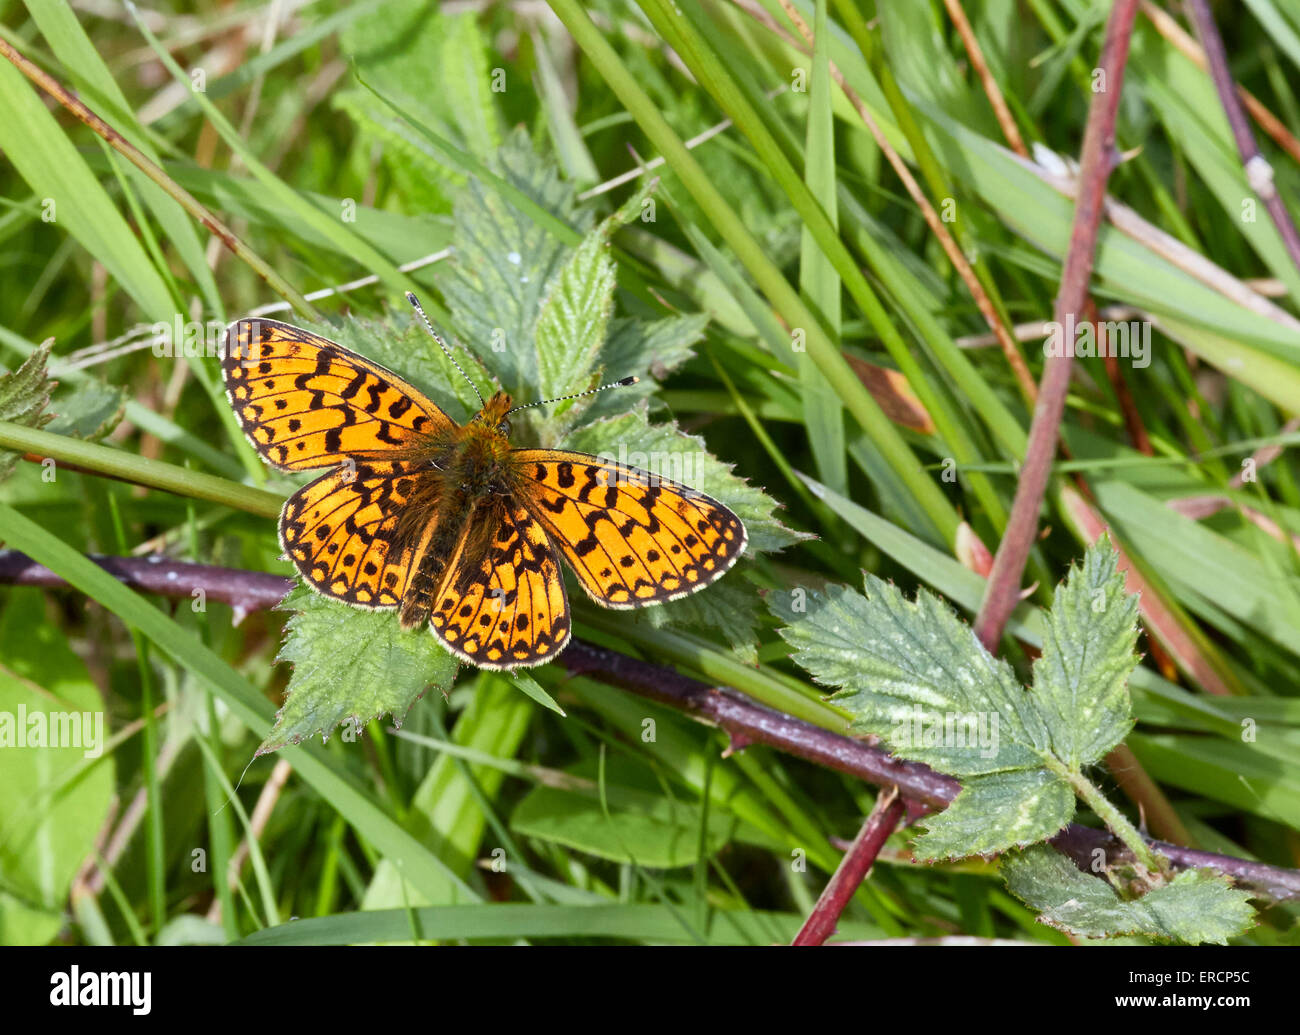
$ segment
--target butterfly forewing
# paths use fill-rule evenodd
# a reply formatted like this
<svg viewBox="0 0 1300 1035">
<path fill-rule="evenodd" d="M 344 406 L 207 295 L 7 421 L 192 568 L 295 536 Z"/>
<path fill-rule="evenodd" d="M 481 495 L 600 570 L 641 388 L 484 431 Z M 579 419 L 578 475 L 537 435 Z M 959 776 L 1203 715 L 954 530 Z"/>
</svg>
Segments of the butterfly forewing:
<svg viewBox="0 0 1300 1035">
<path fill-rule="evenodd" d="M 566 557 L 586 592 L 605 607 L 634 608 L 676 599 L 712 583 L 734 564 L 745 548 L 748 536 L 740 519 L 716 500 L 687 486 L 588 454 L 562 450 L 522 449 L 511 453 L 518 473 L 518 494 Z"/>
<path fill-rule="evenodd" d="M 543 527 L 520 502 L 503 497 L 479 508 L 435 592 L 430 625 L 435 635 L 458 657 L 484 668 L 509 668 L 539 664 L 559 653 L 569 640 L 571 620 L 559 564 Z"/>
<path fill-rule="evenodd" d="M 284 470 L 305 470 L 338 464 L 347 459 L 412 448 L 432 434 L 454 428 L 454 423 L 437 405 L 392 372 L 318 335 L 274 320 L 240 319 L 227 329 L 222 364 L 227 394 L 246 435 L 265 460 Z"/>
<path fill-rule="evenodd" d="M 434 527 L 432 506 L 426 523 L 417 535 L 404 532 L 400 520 L 404 507 L 409 506 L 421 486 L 413 461 L 368 461 L 341 467 L 297 490 L 286 502 L 280 517 L 280 544 L 309 585 L 325 595 L 365 608 L 398 607 Z"/>
</svg>

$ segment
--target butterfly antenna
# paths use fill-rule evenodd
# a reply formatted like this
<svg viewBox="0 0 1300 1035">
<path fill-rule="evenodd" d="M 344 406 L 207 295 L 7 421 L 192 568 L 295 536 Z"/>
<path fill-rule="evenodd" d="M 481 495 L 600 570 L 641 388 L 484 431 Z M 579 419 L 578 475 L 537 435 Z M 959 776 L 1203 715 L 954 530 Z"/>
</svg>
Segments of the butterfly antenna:
<svg viewBox="0 0 1300 1035">
<path fill-rule="evenodd" d="M 582 392 L 551 399 L 534 402 L 514 407 L 507 412 L 507 414 L 520 410 L 562 401 L 585 397 L 607 389 L 635 384 L 640 380 L 635 376 L 629 376 L 617 381 Z"/>
<path fill-rule="evenodd" d="M 476 385 L 461 366 L 448 346 L 435 330 L 417 298 L 413 293 L 407 292 L 406 297 L 424 323 L 428 331 L 463 377 L 475 392 L 479 399 L 481 406 L 485 405 L 485 401 Z"/>
</svg>

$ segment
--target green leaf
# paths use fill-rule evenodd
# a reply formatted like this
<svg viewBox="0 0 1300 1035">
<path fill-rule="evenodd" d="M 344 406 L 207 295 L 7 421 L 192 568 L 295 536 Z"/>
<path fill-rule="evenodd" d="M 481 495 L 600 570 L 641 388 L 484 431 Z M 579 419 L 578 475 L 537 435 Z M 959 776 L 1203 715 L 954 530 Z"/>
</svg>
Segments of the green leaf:
<svg viewBox="0 0 1300 1035">
<path fill-rule="evenodd" d="M 1074 778 L 1121 740 L 1131 726 L 1127 679 L 1134 665 L 1136 602 L 1125 596 L 1113 549 L 1104 537 L 1089 549 L 1082 565 L 1071 569 L 1048 616 L 1044 652 L 1034 671 L 1044 684 L 1029 694 L 1019 685 L 1008 663 L 992 656 L 943 600 L 922 589 L 911 603 L 895 587 L 867 574 L 864 595 L 834 585 L 822 593 L 771 594 L 769 606 L 787 625 L 780 633 L 794 648 L 794 659 L 823 684 L 841 687 L 831 700 L 853 714 L 852 728 L 884 738 L 893 753 L 962 778 L 963 790 L 947 810 L 923 821 L 927 832 L 916 842 L 917 855 L 928 859 L 992 853 L 1047 838 L 1074 816 Z"/>
<path fill-rule="evenodd" d="M 675 626 L 698 629 L 715 628 L 721 633 L 741 661 L 751 665 L 757 665 L 759 600 L 753 586 L 738 573 L 734 573 L 704 590 L 661 606 L 645 609 L 637 613 L 636 618 L 655 628 Z"/>
<path fill-rule="evenodd" d="M 654 868 L 667 868 L 691 865 L 699 860 L 701 815 L 698 804 L 681 802 L 665 794 L 643 763 L 623 758 L 611 758 L 607 763 L 605 792 L 610 814 L 604 812 L 594 780 L 596 773 L 594 761 L 565 770 L 589 785 L 580 790 L 562 790 L 546 786 L 536 787 L 521 800 L 511 818 L 511 828 L 517 833 L 550 841 L 608 860 Z M 730 838 L 736 819 L 722 811 L 710 810 L 704 844 L 706 855 L 721 849 Z"/>
<path fill-rule="evenodd" d="M 384 3 L 380 10 L 357 20 L 340 35 L 343 48 L 352 56 L 367 81 L 425 124 L 479 156 L 488 155 L 501 145 L 502 129 L 492 94 L 492 77 L 487 46 L 473 13 L 449 16 L 429 7 L 423 0 L 398 0 Z M 403 163 L 388 163 L 396 172 Z M 434 170 L 443 177 L 446 169 Z"/>
<path fill-rule="evenodd" d="M 86 381 L 54 401 L 55 414 L 47 430 L 53 433 L 74 437 L 93 442 L 101 441 L 114 430 L 125 414 L 127 395 L 123 389 L 97 381 Z"/>
<path fill-rule="evenodd" d="M 1034 696 L 1049 726 L 1053 753 L 1074 772 L 1093 762 L 1123 740 L 1133 726 L 1127 680 L 1139 661 L 1134 649 L 1137 636 L 1137 597 L 1125 595 L 1125 577 L 1117 568 L 1118 557 L 1104 536 L 1056 590 L 1053 604 L 1046 617 L 1042 655 L 1033 664 Z"/>
<path fill-rule="evenodd" d="M 834 131 L 832 113 L 832 83 L 829 69 L 826 0 L 818 0 L 815 13 L 814 44 L 809 98 L 804 178 L 809 190 L 824 209 L 832 226 L 838 228 Z M 847 467 L 843 408 L 830 383 L 805 350 L 795 352 L 799 375 L 803 412 L 811 446 L 821 480 L 836 492 L 847 492 Z M 838 340 L 841 329 L 841 280 L 831 260 L 824 254 L 811 230 L 806 226 L 801 229 L 800 290 L 810 308 L 821 318 L 828 331 Z"/>
<path fill-rule="evenodd" d="M 692 346 L 702 338 L 709 321 L 707 314 L 697 313 L 648 321 L 640 319 L 616 318 L 610 321 L 609 332 L 597 358 L 603 379 L 618 379 L 633 375 L 641 379 L 637 383 L 599 394 L 582 401 L 581 416 L 588 422 L 600 416 L 613 416 L 627 412 L 637 400 L 650 397 L 659 389 L 657 384 L 694 355 Z"/>
<path fill-rule="evenodd" d="M 6 646 L 0 672 L 0 785 L 6 789 L 0 797 L 0 869 L 6 888 L 32 909 L 58 911 L 64 908 L 71 882 L 86 855 L 91 851 L 109 808 L 114 789 L 113 756 L 103 754 L 108 733 L 104 702 L 86 667 L 57 627 L 45 619 L 42 593 L 33 589 L 13 589 L 0 620 L 0 638 Z M 19 921 L 15 913 L 3 922 Z"/>
<path fill-rule="evenodd" d="M 543 300 L 549 295 L 551 280 L 565 265 L 571 249 L 490 186 L 472 178 L 455 205 L 454 257 L 441 271 L 439 282 L 455 325 L 467 346 L 476 352 L 495 375 L 522 403 L 545 397 L 537 394 L 538 375 L 535 331 Z M 492 171 L 551 214 L 567 222 L 590 226 L 590 216 L 576 216 L 572 187 L 561 181 L 552 163 L 537 157 L 523 132 L 516 132 L 488 163 Z"/>
<path fill-rule="evenodd" d="M 63 928 L 64 918 L 61 911 L 34 909 L 14 896 L 0 891 L 0 944 L 34 946 L 52 942 Z"/>
<path fill-rule="evenodd" d="M 523 671 L 515 671 L 507 673 L 510 680 L 516 688 L 533 700 L 562 717 L 566 716 L 565 712 L 544 688 L 529 674 Z"/>
<path fill-rule="evenodd" d="M 1005 856 L 1000 866 L 1009 889 L 1032 908 L 1040 912 L 1039 920 L 1061 930 L 1087 937 L 1140 935 L 1195 944 L 1207 942 L 1221 944 L 1254 926 L 1254 911 L 1245 892 L 1234 888 L 1225 877 L 1202 870 L 1181 871 L 1168 883 L 1132 901 L 1124 901 L 1107 881 L 1081 873 L 1066 856 L 1043 845 Z"/>
<path fill-rule="evenodd" d="M 431 687 L 447 692 L 453 682 L 459 663 L 425 630 L 403 631 L 390 610 L 363 611 L 329 600 L 302 586 L 294 588 L 279 607 L 298 612 L 288 621 L 286 638 L 277 660 L 294 664 L 283 707 L 277 713 L 275 725 L 257 750 L 258 756 L 319 733 L 325 737 L 344 721 L 358 727 L 387 713 L 399 724 L 413 703 Z"/>
<path fill-rule="evenodd" d="M 886 738 L 895 753 L 960 777 L 1040 766 L 1049 746 L 1049 732 L 1007 663 L 984 650 L 971 630 L 940 598 L 922 589 L 914 601 L 907 601 L 896 587 L 867 574 L 865 596 L 842 586 L 830 586 L 824 593 L 808 592 L 803 612 L 798 598 L 782 593 L 768 597 L 774 613 L 789 624 L 780 633 L 795 649 L 793 658 L 821 683 L 843 687 L 831 700 L 855 715 L 851 728 Z M 944 736 L 946 720 L 984 720 L 992 733 L 995 715 L 997 734 L 994 746 L 981 746 L 977 728 L 971 737 Z"/>
<path fill-rule="evenodd" d="M 647 374 L 656 380 L 662 380 L 693 356 L 692 346 L 703 338 L 709 319 L 705 313 L 666 317 L 656 321 L 613 319 L 600 358 L 609 376 L 626 376 L 630 374 Z M 627 393 L 603 397 L 620 411 L 626 409 Z M 655 385 L 647 384 L 641 388 L 647 393 L 653 391 Z M 593 401 L 593 409 L 600 404 L 600 398 Z M 629 391 L 636 393 L 638 386 L 631 386 Z"/>
<path fill-rule="evenodd" d="M 966 778 L 958 795 L 941 813 L 925 819 L 923 832 L 914 845 L 916 857 L 926 859 L 946 859 L 974 855 L 988 856 L 1012 846 L 1024 846 L 1049 838 L 1062 828 L 1074 814 L 1074 792 L 1067 782 L 1041 768 L 1016 770 Z"/>
<path fill-rule="evenodd" d="M 589 234 L 556 275 L 541 305 L 535 330 L 538 375 L 537 390 L 539 398 L 548 399 L 575 393 L 590 387 L 591 375 L 605 337 L 613 305 L 613 294 L 616 281 L 614 262 L 610 259 L 608 238 L 602 227 Z M 553 409 L 559 413 L 563 405 Z"/>
<path fill-rule="evenodd" d="M 368 140 L 374 152 L 382 154 L 385 168 L 391 171 L 396 195 L 403 199 L 404 207 L 413 213 L 451 213 L 455 188 L 464 182 L 463 176 L 442 164 L 409 126 L 394 115 L 382 101 L 363 89 L 343 90 L 331 98 L 331 107 L 342 112 L 355 123 L 363 137 Z"/>
<path fill-rule="evenodd" d="M 0 374 L 0 419 L 39 429 L 52 420 L 52 415 L 45 412 L 53 384 L 48 375 L 47 367 L 52 341 L 45 341 L 16 370 Z M 13 472 L 19 459 L 19 454 L 0 450 L 0 481 L 7 479 Z"/>
</svg>

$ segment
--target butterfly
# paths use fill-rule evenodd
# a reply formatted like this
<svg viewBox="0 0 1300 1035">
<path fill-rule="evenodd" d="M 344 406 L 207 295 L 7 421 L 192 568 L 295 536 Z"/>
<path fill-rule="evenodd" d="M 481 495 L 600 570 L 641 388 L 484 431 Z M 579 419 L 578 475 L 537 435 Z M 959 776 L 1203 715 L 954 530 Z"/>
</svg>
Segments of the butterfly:
<svg viewBox="0 0 1300 1035">
<path fill-rule="evenodd" d="M 452 655 L 482 668 L 501 669 L 539 665 L 559 655 L 570 639 L 572 618 L 560 566 L 561 555 L 592 600 L 611 609 L 637 608 L 677 599 L 715 582 L 743 555 L 748 532 L 737 515 L 710 496 L 654 474 L 580 451 L 511 447 L 509 415 L 521 408 L 500 390 L 463 426 L 396 374 L 322 336 L 278 321 L 258 318 L 236 321 L 226 331 L 221 362 L 227 395 L 247 438 L 266 461 L 282 472 L 332 468 L 288 497 L 279 519 L 279 544 L 309 586 L 323 595 L 366 609 L 397 609 L 403 629 L 427 626 Z M 407 295 L 426 327 L 460 372 L 469 380 L 412 295 Z M 593 391 L 637 381 L 634 376 Z"/>
</svg>

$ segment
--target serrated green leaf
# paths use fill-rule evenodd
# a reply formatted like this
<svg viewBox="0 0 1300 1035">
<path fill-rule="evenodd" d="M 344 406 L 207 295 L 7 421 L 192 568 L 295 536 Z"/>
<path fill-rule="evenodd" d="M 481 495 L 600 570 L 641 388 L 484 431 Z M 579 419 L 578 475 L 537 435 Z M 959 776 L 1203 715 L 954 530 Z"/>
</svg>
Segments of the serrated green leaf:
<svg viewBox="0 0 1300 1035">
<path fill-rule="evenodd" d="M 1042 656 L 1033 663 L 1034 696 L 1048 723 L 1053 751 L 1072 771 L 1092 763 L 1123 740 L 1133 725 L 1127 682 L 1139 659 L 1134 651 L 1137 635 L 1137 597 L 1125 595 L 1125 577 L 1117 568 L 1118 557 L 1105 536 L 1086 552 L 1082 565 L 1073 568 L 1056 591 L 1052 607 L 1046 615 Z"/>
<path fill-rule="evenodd" d="M 610 330 L 600 356 L 605 371 L 609 376 L 648 375 L 656 380 L 661 380 L 695 354 L 691 347 L 702 338 L 709 321 L 707 314 L 693 314 L 682 316 L 674 316 L 651 322 L 641 320 L 617 319 L 611 321 Z M 603 402 L 615 407 L 617 412 L 626 411 L 629 394 L 639 391 L 648 394 L 656 388 L 652 382 L 628 387 L 624 392 L 593 399 L 592 413 Z"/>
<path fill-rule="evenodd" d="M 636 375 L 640 381 L 613 391 L 603 392 L 580 401 L 572 413 L 587 423 L 597 418 L 625 413 L 639 400 L 651 398 L 658 389 L 658 383 L 694 355 L 692 346 L 702 338 L 710 319 L 704 313 L 682 316 L 674 316 L 651 322 L 639 319 L 613 319 L 605 342 L 599 354 L 598 361 L 602 379 L 616 379 Z"/>
<path fill-rule="evenodd" d="M 1107 881 L 1083 873 L 1063 854 L 1044 845 L 1006 856 L 1000 865 L 1009 889 L 1032 908 L 1040 912 L 1039 920 L 1056 928 L 1087 937 L 1138 935 L 1197 944 L 1206 942 L 1221 944 L 1254 926 L 1254 911 L 1245 892 L 1234 888 L 1225 877 L 1201 869 L 1179 872 L 1168 884 L 1151 890 L 1137 900 L 1124 901 Z"/>
<path fill-rule="evenodd" d="M 395 194 L 403 199 L 405 207 L 412 213 L 450 213 L 453 206 L 451 190 L 465 181 L 463 175 L 441 163 L 410 127 L 396 116 L 376 97 L 363 89 L 342 90 L 331 97 L 330 106 L 343 113 L 355 123 L 359 131 L 384 157 L 384 164 L 393 177 Z"/>
<path fill-rule="evenodd" d="M 1046 838 L 1070 821 L 1075 809 L 1073 780 L 1124 737 L 1131 725 L 1127 679 L 1134 666 L 1136 601 L 1126 596 L 1113 549 L 1105 538 L 1090 547 L 1081 566 L 1072 568 L 1048 617 L 1044 654 L 1033 670 L 1044 686 L 1028 693 L 1019 685 L 1009 665 L 991 655 L 944 601 L 923 589 L 909 602 L 896 587 L 867 574 L 864 595 L 842 587 L 769 596 L 770 609 L 787 624 L 780 634 L 794 649 L 793 658 L 821 683 L 842 688 L 831 698 L 853 715 L 852 728 L 881 737 L 893 753 L 963 779 L 964 790 L 946 811 L 924 821 L 927 832 L 916 844 L 918 854 L 933 859 L 992 853 Z"/>
<path fill-rule="evenodd" d="M 759 598 L 752 585 L 737 574 L 733 574 L 702 591 L 657 607 L 643 609 L 637 617 L 654 627 L 714 628 L 721 633 L 741 661 L 750 664 L 757 664 Z"/>
<path fill-rule="evenodd" d="M 923 589 L 909 602 L 897 588 L 867 574 L 865 596 L 842 586 L 829 586 L 825 593 L 807 593 L 804 612 L 793 611 L 800 601 L 786 594 L 772 594 L 768 599 L 773 612 L 789 624 L 780 633 L 795 650 L 793 658 L 822 684 L 843 687 L 832 699 L 855 715 L 852 728 L 886 738 L 895 753 L 960 777 L 1039 767 L 1049 746 L 1048 731 L 1006 662 L 993 657 L 981 646 L 971 630 L 941 599 Z M 990 729 L 997 716 L 996 746 L 981 747 L 978 732 L 982 720 Z"/>
<path fill-rule="evenodd" d="M 342 47 L 351 55 L 367 81 L 427 125 L 481 156 L 489 154 L 501 144 L 501 123 L 493 99 L 487 47 L 474 14 L 446 15 L 421 0 L 391 0 L 375 13 L 355 20 L 341 35 Z"/>
<path fill-rule="evenodd" d="M 644 186 L 583 239 L 551 282 L 540 310 L 535 335 L 539 376 L 538 393 L 542 398 L 556 398 L 591 389 L 606 353 L 616 280 L 615 266 L 608 253 L 611 234 L 634 217 L 654 187 L 653 183 Z M 587 416 L 595 401 L 594 397 L 554 405 L 533 419 L 541 441 L 555 441 L 581 417 Z M 640 371 L 608 365 L 613 377 L 622 378 Z M 642 321 L 624 320 L 621 327 L 635 331 L 623 337 L 648 337 L 635 334 Z M 623 392 L 619 400 L 624 410 L 635 397 Z M 629 367 L 644 356 L 631 356 Z"/>
<path fill-rule="evenodd" d="M 538 379 L 535 330 L 542 303 L 549 293 L 550 281 L 565 265 L 571 249 L 493 189 L 476 180 L 470 180 L 455 206 L 454 257 L 442 270 L 440 285 L 456 327 L 467 347 L 475 351 L 509 391 L 520 394 L 519 402 L 534 401 Z M 591 225 L 590 214 L 575 212 L 572 187 L 561 181 L 551 162 L 538 158 L 522 132 L 516 132 L 488 163 L 492 171 L 555 216 L 584 230 Z"/>
<path fill-rule="evenodd" d="M 954 858 L 970 855 L 988 855 L 1011 846 L 1028 845 L 1051 837 L 1069 822 L 1075 811 L 1074 791 L 1066 781 L 1040 768 L 1016 770 L 966 778 L 956 799 L 941 812 L 924 820 L 924 833 L 914 842 L 914 853 L 918 859 L 934 860 Z"/>
<path fill-rule="evenodd" d="M 48 375 L 47 367 L 52 341 L 45 341 L 12 372 L 0 373 L 0 419 L 38 429 L 49 423 L 53 416 L 45 412 L 53 385 Z M 0 450 L 0 481 L 7 479 L 12 473 L 19 459 L 18 454 Z"/>
<path fill-rule="evenodd" d="M 277 659 L 294 665 L 285 699 L 272 729 L 257 751 L 258 756 L 317 734 L 327 737 L 343 721 L 358 726 L 389 713 L 399 725 L 413 703 L 430 688 L 449 690 L 459 665 L 455 658 L 442 649 L 427 630 L 403 631 L 391 611 L 363 611 L 329 600 L 299 585 L 278 606 L 297 612 L 287 623 L 286 638 Z"/>
<path fill-rule="evenodd" d="M 121 420 L 125 412 L 127 394 L 123 389 L 96 381 L 86 381 L 54 401 L 54 418 L 46 429 L 51 432 L 94 442 L 100 441 L 112 432 Z"/>
<path fill-rule="evenodd" d="M 553 280 L 541 305 L 535 331 L 539 397 L 547 400 L 587 389 L 600 349 L 604 342 L 612 307 L 616 278 L 606 235 L 598 229 L 586 237 L 580 247 L 573 252 Z M 558 405 L 552 412 L 562 412 Z"/>
</svg>

